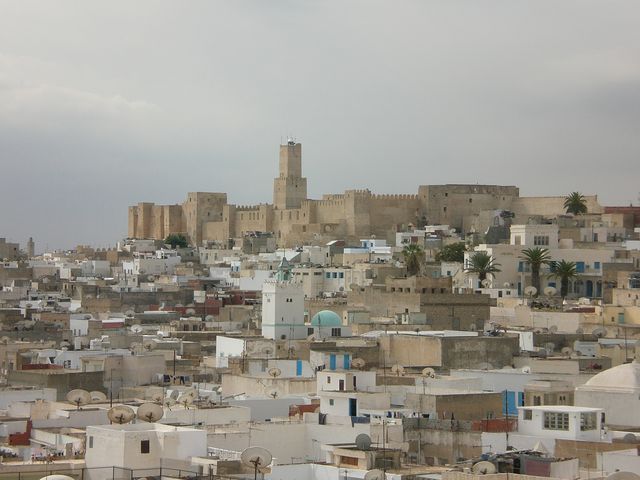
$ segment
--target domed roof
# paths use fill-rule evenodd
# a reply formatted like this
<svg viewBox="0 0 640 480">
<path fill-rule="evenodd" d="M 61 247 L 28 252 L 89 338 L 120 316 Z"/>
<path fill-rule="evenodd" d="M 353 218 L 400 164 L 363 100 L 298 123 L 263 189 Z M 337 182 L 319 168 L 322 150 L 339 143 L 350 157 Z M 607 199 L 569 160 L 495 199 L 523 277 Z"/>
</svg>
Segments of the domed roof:
<svg viewBox="0 0 640 480">
<path fill-rule="evenodd" d="M 640 390 L 640 364 L 635 361 L 627 364 L 623 364 L 606 370 L 596 375 L 584 384 L 583 387 L 598 389 L 627 390 L 631 389 L 636 390 Z"/>
<path fill-rule="evenodd" d="M 339 315 L 332 311 L 328 310 L 322 310 L 314 315 L 311 321 L 311 325 L 326 327 L 331 326 L 342 326 L 342 321 Z"/>
</svg>

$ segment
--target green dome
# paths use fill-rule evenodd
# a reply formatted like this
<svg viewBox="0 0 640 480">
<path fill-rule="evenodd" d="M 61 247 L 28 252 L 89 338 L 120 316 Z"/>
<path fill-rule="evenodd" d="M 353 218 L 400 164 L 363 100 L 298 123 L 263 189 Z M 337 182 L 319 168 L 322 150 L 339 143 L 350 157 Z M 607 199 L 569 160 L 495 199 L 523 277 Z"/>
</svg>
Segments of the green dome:
<svg viewBox="0 0 640 480">
<path fill-rule="evenodd" d="M 342 321 L 339 315 L 332 311 L 328 310 L 322 310 L 314 315 L 311 321 L 311 325 L 324 327 L 327 326 L 342 326 Z"/>
</svg>

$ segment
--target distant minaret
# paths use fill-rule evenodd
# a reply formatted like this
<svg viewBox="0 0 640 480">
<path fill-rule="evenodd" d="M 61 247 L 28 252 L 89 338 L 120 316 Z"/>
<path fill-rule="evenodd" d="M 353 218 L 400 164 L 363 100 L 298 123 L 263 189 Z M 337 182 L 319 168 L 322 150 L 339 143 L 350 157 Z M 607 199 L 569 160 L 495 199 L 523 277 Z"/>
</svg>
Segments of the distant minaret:
<svg viewBox="0 0 640 480">
<path fill-rule="evenodd" d="M 31 258 L 35 256 L 35 244 L 32 237 L 29 237 L 29 239 L 27 243 L 27 254 L 28 258 Z"/>
<path fill-rule="evenodd" d="M 276 340 L 295 339 L 303 339 L 307 337 L 307 328 L 304 323 L 304 292 L 301 284 L 292 281 L 291 266 L 284 255 L 275 277 L 264 282 L 262 292 L 262 333 L 263 337 Z"/>
<path fill-rule="evenodd" d="M 300 208 L 303 201 L 307 199 L 307 179 L 302 177 L 301 158 L 301 144 L 290 138 L 285 145 L 280 145 L 279 173 L 279 177 L 274 179 L 274 206 L 278 209 L 287 209 Z"/>
</svg>

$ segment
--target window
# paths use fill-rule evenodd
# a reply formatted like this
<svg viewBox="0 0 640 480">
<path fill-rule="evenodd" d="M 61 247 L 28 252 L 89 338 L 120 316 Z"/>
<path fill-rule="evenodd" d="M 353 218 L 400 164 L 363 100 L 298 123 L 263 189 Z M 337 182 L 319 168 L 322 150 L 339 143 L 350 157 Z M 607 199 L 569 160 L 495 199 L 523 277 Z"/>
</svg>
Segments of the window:
<svg viewBox="0 0 640 480">
<path fill-rule="evenodd" d="M 344 278 L 344 272 L 340 272 L 339 274 L 339 278 Z"/>
<path fill-rule="evenodd" d="M 93 448 L 93 438 L 94 438 L 93 436 L 89 436 L 89 448 Z"/>
<path fill-rule="evenodd" d="M 533 398 L 533 405 L 536 406 L 540 406 L 541 404 L 541 396 L 537 395 L 536 394 Z"/>
<path fill-rule="evenodd" d="M 331 336 L 334 337 L 340 337 L 341 335 L 341 328 L 332 328 L 331 331 Z"/>
<path fill-rule="evenodd" d="M 331 382 L 331 376 L 327 376 L 327 384 L 330 384 Z"/>
<path fill-rule="evenodd" d="M 564 395 L 559 395 L 559 399 L 558 400 L 559 404 L 566 404 L 566 396 Z"/>
<path fill-rule="evenodd" d="M 313 335 L 314 333 L 314 328 L 310 327 L 309 326 L 307 334 L 309 337 L 309 335 Z"/>
<path fill-rule="evenodd" d="M 141 440 L 140 445 L 140 453 L 143 454 L 148 454 L 150 451 L 150 441 L 148 440 Z"/>
<path fill-rule="evenodd" d="M 569 431 L 569 417 L 568 413 L 544 412 L 544 429 L 559 430 Z"/>
<path fill-rule="evenodd" d="M 536 235 L 535 237 L 534 235 L 534 245 L 547 246 L 549 245 L 549 236 Z"/>
<path fill-rule="evenodd" d="M 595 270 L 599 270 L 601 266 L 600 262 L 596 262 L 598 261 L 594 262 L 594 268 Z"/>
<path fill-rule="evenodd" d="M 591 430 L 595 430 L 597 426 L 597 420 L 595 412 L 591 412 L 587 413 L 580 413 L 580 430 L 583 431 Z"/>
<path fill-rule="evenodd" d="M 334 406 L 334 399 L 329 399 L 329 404 L 330 406 Z"/>
<path fill-rule="evenodd" d="M 523 413 L 523 419 L 526 420 L 532 420 L 532 411 L 530 410 L 524 410 Z"/>
<path fill-rule="evenodd" d="M 331 278 L 331 274 L 330 272 L 326 272 L 326 275 L 325 275 L 327 279 L 330 279 Z"/>
</svg>

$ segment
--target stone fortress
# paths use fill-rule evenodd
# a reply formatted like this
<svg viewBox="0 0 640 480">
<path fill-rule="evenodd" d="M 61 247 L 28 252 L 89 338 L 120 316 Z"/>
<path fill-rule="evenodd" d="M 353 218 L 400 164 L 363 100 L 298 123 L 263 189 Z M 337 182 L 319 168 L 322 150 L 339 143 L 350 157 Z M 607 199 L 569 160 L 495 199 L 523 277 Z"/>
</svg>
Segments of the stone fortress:
<svg viewBox="0 0 640 480">
<path fill-rule="evenodd" d="M 462 232 L 479 231 L 492 223 L 496 211 L 510 211 L 518 221 L 526 223 L 529 216 L 555 216 L 563 213 L 564 197 L 519 197 L 519 188 L 512 186 L 454 184 L 419 186 L 417 194 L 374 194 L 368 190 L 348 190 L 341 194 L 324 194 L 321 200 L 308 199 L 307 194 L 307 179 L 302 176 L 302 145 L 290 139 L 285 145 L 280 145 L 279 176 L 274 179 L 273 204 L 262 204 L 251 206 L 239 206 L 228 203 L 226 193 L 190 192 L 183 204 L 163 205 L 145 202 L 128 208 L 128 236 L 132 238 L 163 239 L 174 233 L 184 234 L 193 245 L 201 245 L 205 242 L 225 243 L 231 238 L 241 238 L 247 231 L 273 232 L 279 246 L 288 247 L 304 244 L 317 244 L 341 238 L 349 244 L 373 236 L 386 239 L 393 245 L 396 232 L 429 224 L 447 224 Z M 602 213 L 596 196 L 587 196 L 587 205 L 590 213 Z"/>
</svg>

